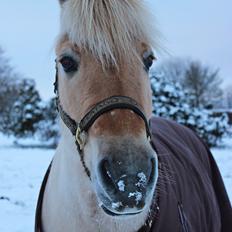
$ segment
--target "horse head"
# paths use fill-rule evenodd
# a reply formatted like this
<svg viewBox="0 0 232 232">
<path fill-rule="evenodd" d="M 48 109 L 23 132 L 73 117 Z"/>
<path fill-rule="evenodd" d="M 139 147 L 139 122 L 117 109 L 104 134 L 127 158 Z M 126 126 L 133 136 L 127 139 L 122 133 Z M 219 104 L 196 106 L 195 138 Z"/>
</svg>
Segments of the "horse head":
<svg viewBox="0 0 232 232">
<path fill-rule="evenodd" d="M 86 130 L 79 132 L 78 137 L 81 142 L 77 140 L 82 163 L 89 176 L 92 183 L 92 189 L 98 200 L 99 204 L 107 214 L 120 216 L 137 214 L 150 207 L 158 175 L 158 160 L 155 152 L 150 142 L 150 136 L 148 132 L 147 120 L 152 116 L 152 98 L 148 73 L 154 59 L 155 59 L 152 51 L 153 39 L 150 35 L 150 30 L 146 20 L 139 16 L 144 14 L 144 7 L 137 1 L 94 1 L 67 0 L 61 2 L 61 30 L 56 49 L 57 59 L 57 71 L 59 102 L 61 110 L 77 124 L 83 120 L 89 112 L 95 112 L 100 103 L 109 105 L 117 99 L 128 99 L 135 104 L 119 104 L 107 110 L 103 110 L 94 119 Z M 110 102 L 109 98 L 114 99 Z"/>
</svg>

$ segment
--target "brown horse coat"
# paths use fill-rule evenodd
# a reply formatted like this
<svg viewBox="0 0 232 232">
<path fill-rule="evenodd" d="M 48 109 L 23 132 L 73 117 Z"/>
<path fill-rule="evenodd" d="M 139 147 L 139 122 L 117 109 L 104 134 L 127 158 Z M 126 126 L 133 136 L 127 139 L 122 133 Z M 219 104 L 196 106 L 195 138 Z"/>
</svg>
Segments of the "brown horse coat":
<svg viewBox="0 0 232 232">
<path fill-rule="evenodd" d="M 228 232 L 232 231 L 232 209 L 218 168 L 209 150 L 197 136 L 189 129 L 174 122 L 159 118 L 151 118 L 152 141 L 159 157 L 159 177 L 156 192 L 156 206 L 157 211 L 152 219 L 152 223 L 141 228 L 138 232 L 224 232 Z M 41 212 L 42 206 L 43 194 L 49 173 L 48 172 L 43 183 L 40 194 L 37 206 L 35 232 L 42 232 Z"/>
</svg>

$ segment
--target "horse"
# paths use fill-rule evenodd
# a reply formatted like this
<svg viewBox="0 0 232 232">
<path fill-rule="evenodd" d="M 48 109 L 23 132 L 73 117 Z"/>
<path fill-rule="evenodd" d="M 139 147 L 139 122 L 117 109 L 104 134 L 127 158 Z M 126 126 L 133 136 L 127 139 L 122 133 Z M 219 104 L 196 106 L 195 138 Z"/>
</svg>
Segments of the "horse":
<svg viewBox="0 0 232 232">
<path fill-rule="evenodd" d="M 230 204 L 219 172 L 210 152 L 200 139 L 188 129 L 173 122 L 152 116 L 152 95 L 148 73 L 155 59 L 153 50 L 159 48 L 156 28 L 153 25 L 152 16 L 142 0 L 59 0 L 61 11 L 60 31 L 56 47 L 56 74 L 55 89 L 57 105 L 60 116 L 61 137 L 53 159 L 43 181 L 37 205 L 35 228 L 35 232 L 75 232 L 112 232 L 121 231 L 126 232 L 143 231 L 219 231 L 230 226 L 231 211 Z"/>
</svg>

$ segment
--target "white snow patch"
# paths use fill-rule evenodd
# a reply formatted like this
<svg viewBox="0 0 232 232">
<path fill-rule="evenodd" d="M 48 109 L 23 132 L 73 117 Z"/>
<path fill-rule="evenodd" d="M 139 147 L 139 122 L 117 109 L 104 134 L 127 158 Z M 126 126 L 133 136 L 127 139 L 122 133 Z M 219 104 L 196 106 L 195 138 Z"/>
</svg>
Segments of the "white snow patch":
<svg viewBox="0 0 232 232">
<path fill-rule="evenodd" d="M 124 192 L 125 190 L 125 185 L 123 180 L 119 180 L 121 181 L 118 181 L 117 186 L 118 184 L 119 191 Z"/>
<path fill-rule="evenodd" d="M 0 232 L 29 232 L 34 230 L 34 217 L 39 190 L 45 173 L 54 153 L 54 150 L 36 149 L 23 149 L 16 147 L 10 146 L 11 138 L 5 138 L 0 135 L 0 219 Z"/>
<path fill-rule="evenodd" d="M 138 187 L 142 187 L 140 186 L 144 187 L 147 181 L 146 175 L 142 172 L 141 172 L 137 174 L 137 176 L 139 179 L 139 180 L 135 185 Z"/>
<path fill-rule="evenodd" d="M 225 147 L 223 148 L 214 148 L 211 150 L 214 157 L 219 168 L 221 174 L 223 178 L 224 183 L 227 190 L 228 196 L 229 194 L 230 201 L 232 204 L 232 138 L 231 138 L 223 140 L 225 141 Z"/>
<path fill-rule="evenodd" d="M 122 207 L 122 203 L 120 202 L 115 202 L 117 203 L 112 203 L 111 206 L 113 209 L 118 209 L 121 205 Z"/>
<path fill-rule="evenodd" d="M 136 204 L 140 203 L 138 202 L 141 201 L 142 197 L 142 193 L 137 191 L 136 192 L 130 193 L 129 192 L 128 198 L 135 197 Z"/>
</svg>

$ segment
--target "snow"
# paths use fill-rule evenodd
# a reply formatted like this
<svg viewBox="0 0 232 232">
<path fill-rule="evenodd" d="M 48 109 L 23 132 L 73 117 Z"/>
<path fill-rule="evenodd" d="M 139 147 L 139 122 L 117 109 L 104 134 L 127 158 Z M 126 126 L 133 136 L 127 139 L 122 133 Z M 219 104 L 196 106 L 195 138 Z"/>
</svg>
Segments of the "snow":
<svg viewBox="0 0 232 232">
<path fill-rule="evenodd" d="M 141 172 L 137 174 L 137 176 L 139 179 L 139 180 L 135 185 L 138 187 L 144 187 L 147 181 L 146 175 L 142 172 Z"/>
<path fill-rule="evenodd" d="M 226 186 L 229 197 L 231 202 L 232 202 L 232 138 L 228 139 L 227 139 L 223 142 L 225 143 L 224 147 L 219 148 L 215 148 L 211 150 L 213 154 L 219 168 L 224 181 L 225 186 Z"/>
<path fill-rule="evenodd" d="M 9 146 L 9 141 L 1 136 L 0 141 L 1 144 L 0 149 L 0 198 L 4 198 L 0 202 L 0 219 L 1 217 L 0 228 L 0 232 L 26 232 L 33 231 L 34 223 L 34 215 L 38 193 L 43 176 L 48 166 L 54 152 L 53 150 L 35 149 L 21 149 Z M 3 142 L 6 142 L 3 146 Z"/>
<path fill-rule="evenodd" d="M 136 192 L 130 193 L 129 192 L 128 198 L 130 198 L 134 197 L 136 202 L 136 206 L 137 205 L 139 204 L 139 200 L 140 202 L 142 198 L 142 193 L 137 191 Z"/>
<path fill-rule="evenodd" d="M 23 149 L 12 145 L 12 139 L 7 138 L 0 135 L 0 232 L 29 232 L 33 231 L 34 223 L 34 215 L 40 186 L 44 175 L 55 151 L 53 150 L 34 148 Z M 223 147 L 212 149 L 213 154 L 219 166 L 229 195 L 232 202 L 232 138 L 225 140 L 225 146 Z M 137 201 L 141 200 L 141 194 L 131 193 L 130 197 L 134 197 Z M 138 177 L 141 182 L 145 181 L 141 172 Z M 119 207 L 121 204 L 116 202 L 112 207 Z"/>
<path fill-rule="evenodd" d="M 121 205 L 122 207 L 122 203 L 120 202 L 115 202 L 117 203 L 112 203 L 111 205 L 112 209 L 118 209 Z"/>
<path fill-rule="evenodd" d="M 123 180 L 119 180 L 121 181 L 118 181 L 117 186 L 118 184 L 119 191 L 124 192 L 125 190 L 125 185 Z"/>
</svg>

